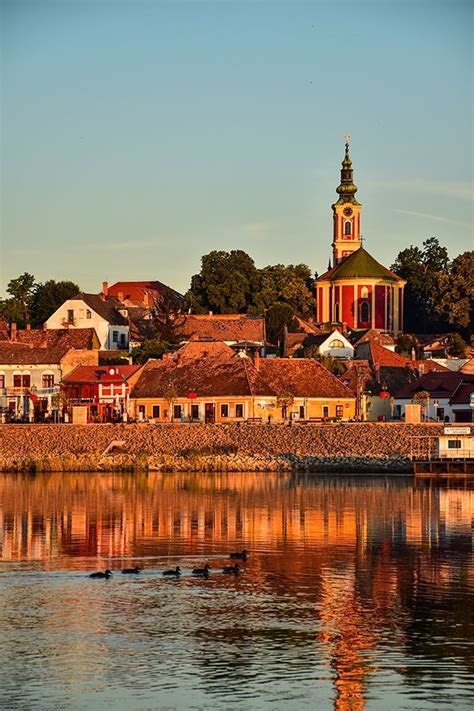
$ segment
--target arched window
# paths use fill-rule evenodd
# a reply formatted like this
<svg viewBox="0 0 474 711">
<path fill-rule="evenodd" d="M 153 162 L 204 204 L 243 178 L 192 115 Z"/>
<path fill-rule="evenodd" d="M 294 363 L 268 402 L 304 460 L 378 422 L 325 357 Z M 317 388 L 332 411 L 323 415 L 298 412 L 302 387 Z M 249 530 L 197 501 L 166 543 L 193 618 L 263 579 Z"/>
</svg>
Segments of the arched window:
<svg viewBox="0 0 474 711">
<path fill-rule="evenodd" d="M 369 304 L 366 302 L 362 302 L 360 306 L 360 321 L 364 323 L 370 322 L 369 321 Z"/>
<path fill-rule="evenodd" d="M 344 344 L 340 339 L 336 339 L 332 341 L 331 341 L 329 345 L 330 348 L 344 348 Z"/>
<path fill-rule="evenodd" d="M 352 224 L 350 221 L 346 221 L 344 227 L 344 234 L 347 235 L 351 235 L 352 233 Z"/>
<path fill-rule="evenodd" d="M 366 287 L 362 287 L 361 292 L 361 298 L 368 298 L 368 288 Z"/>
</svg>

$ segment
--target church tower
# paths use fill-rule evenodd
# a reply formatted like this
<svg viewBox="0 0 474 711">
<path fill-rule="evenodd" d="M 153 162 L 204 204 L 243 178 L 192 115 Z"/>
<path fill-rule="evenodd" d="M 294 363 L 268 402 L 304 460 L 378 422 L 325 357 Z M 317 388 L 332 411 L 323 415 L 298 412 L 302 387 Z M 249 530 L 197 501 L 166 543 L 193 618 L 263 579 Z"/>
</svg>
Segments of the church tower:
<svg viewBox="0 0 474 711">
<path fill-rule="evenodd" d="M 340 185 L 335 189 L 340 198 L 332 205 L 333 215 L 333 267 L 340 263 L 345 257 L 349 256 L 361 247 L 360 218 L 361 205 L 356 198 L 357 187 L 353 181 L 353 175 L 352 162 L 349 155 L 349 135 L 345 135 L 345 156 L 342 164 Z"/>
</svg>

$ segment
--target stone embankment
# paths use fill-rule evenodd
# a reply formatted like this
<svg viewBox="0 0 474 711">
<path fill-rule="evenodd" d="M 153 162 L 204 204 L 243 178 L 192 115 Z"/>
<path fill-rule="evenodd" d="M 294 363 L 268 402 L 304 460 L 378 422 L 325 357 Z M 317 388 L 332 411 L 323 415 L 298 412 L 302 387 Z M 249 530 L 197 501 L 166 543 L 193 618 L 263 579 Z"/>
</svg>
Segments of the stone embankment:
<svg viewBox="0 0 474 711">
<path fill-rule="evenodd" d="M 435 437 L 442 432 L 442 426 L 434 424 L 412 425 L 401 423 L 365 423 L 262 425 L 244 423 L 223 425 L 184 424 L 156 425 L 0 425 L 0 471 L 122 471 L 145 470 L 178 471 L 263 471 L 294 470 L 328 472 L 410 472 L 410 452 L 417 437 Z M 115 440 L 122 442 L 121 450 L 115 449 L 105 456 L 104 451 Z"/>
</svg>

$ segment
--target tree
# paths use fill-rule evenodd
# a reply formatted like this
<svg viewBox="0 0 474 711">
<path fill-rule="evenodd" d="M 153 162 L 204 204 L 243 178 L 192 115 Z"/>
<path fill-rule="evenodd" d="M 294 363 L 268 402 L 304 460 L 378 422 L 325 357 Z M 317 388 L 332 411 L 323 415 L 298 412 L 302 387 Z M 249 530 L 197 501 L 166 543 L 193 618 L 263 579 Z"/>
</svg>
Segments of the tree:
<svg viewBox="0 0 474 711">
<path fill-rule="evenodd" d="M 164 399 L 167 401 L 169 408 L 169 419 L 171 422 L 174 420 L 173 405 L 174 401 L 177 399 L 178 395 L 174 387 L 170 386 L 163 394 Z"/>
<path fill-rule="evenodd" d="M 151 312 L 151 321 L 150 328 L 152 336 L 146 339 L 136 348 L 132 350 L 133 363 L 144 363 L 150 358 L 162 358 L 164 353 L 176 350 L 186 337 L 183 328 L 186 318 L 183 312 L 184 303 L 182 298 L 169 288 L 155 304 Z"/>
<path fill-rule="evenodd" d="M 411 357 L 412 353 L 412 349 L 415 349 L 416 356 L 420 347 L 418 340 L 414 334 L 398 334 L 395 340 L 395 350 L 396 352 L 406 356 Z"/>
<path fill-rule="evenodd" d="M 281 408 L 285 419 L 286 419 L 287 415 L 287 409 L 293 405 L 294 401 L 294 396 L 292 392 L 288 390 L 284 390 L 279 393 L 276 399 L 276 403 L 277 407 Z"/>
<path fill-rule="evenodd" d="M 258 270 L 259 282 L 257 291 L 254 295 L 253 302 L 257 313 L 261 313 L 276 303 L 285 303 L 292 307 L 294 313 L 304 318 L 308 318 L 315 314 L 315 300 L 313 295 L 314 279 L 308 266 L 302 264 L 285 266 L 281 264 L 268 266 Z"/>
<path fill-rule="evenodd" d="M 465 358 L 466 354 L 466 344 L 460 335 L 456 333 L 453 333 L 449 335 L 446 351 L 447 355 L 456 358 Z"/>
<path fill-rule="evenodd" d="M 272 344 L 277 345 L 282 344 L 285 327 L 291 327 L 294 317 L 294 309 L 288 304 L 277 302 L 272 305 L 266 312 L 266 336 L 268 341 Z"/>
<path fill-rule="evenodd" d="M 12 298 L 0 301 L 0 313 L 2 317 L 9 321 L 13 321 L 23 328 L 30 320 L 30 306 L 36 277 L 26 272 L 17 278 L 12 280 L 8 283 L 6 291 Z"/>
<path fill-rule="evenodd" d="M 453 260 L 449 272 L 441 273 L 438 280 L 439 297 L 436 307 L 437 312 L 452 326 L 461 330 L 467 337 L 471 336 L 474 319 L 474 251 L 469 251 L 461 254 Z"/>
<path fill-rule="evenodd" d="M 67 300 L 77 295 L 80 291 L 79 286 L 71 281 L 61 281 L 49 280 L 44 283 L 36 284 L 33 291 L 30 303 L 31 321 L 33 327 L 41 327 L 54 312 Z"/>
<path fill-rule="evenodd" d="M 146 363 L 149 358 L 161 359 L 164 354 L 172 350 L 173 350 L 169 343 L 161 341 L 158 337 L 153 339 L 147 339 L 139 346 L 133 349 L 131 352 L 132 359 L 134 364 L 141 364 Z"/>
<path fill-rule="evenodd" d="M 441 274 L 445 273 L 449 268 L 449 260 L 447 250 L 439 244 L 438 239 L 434 237 L 423 241 L 423 249 L 412 246 L 400 252 L 390 269 L 407 281 L 405 289 L 405 328 L 410 331 L 420 331 L 420 327 L 423 332 L 436 331 L 443 327 L 443 321 L 436 310 L 436 306 L 439 293 L 439 279 Z"/>
<path fill-rule="evenodd" d="M 234 250 L 230 252 L 214 251 L 202 257 L 200 273 L 192 277 L 190 289 L 185 297 L 194 313 L 206 313 L 210 311 L 220 314 L 235 313 L 246 313 L 253 302 L 253 298 L 258 286 L 258 272 L 252 258 L 241 250 Z"/>
</svg>

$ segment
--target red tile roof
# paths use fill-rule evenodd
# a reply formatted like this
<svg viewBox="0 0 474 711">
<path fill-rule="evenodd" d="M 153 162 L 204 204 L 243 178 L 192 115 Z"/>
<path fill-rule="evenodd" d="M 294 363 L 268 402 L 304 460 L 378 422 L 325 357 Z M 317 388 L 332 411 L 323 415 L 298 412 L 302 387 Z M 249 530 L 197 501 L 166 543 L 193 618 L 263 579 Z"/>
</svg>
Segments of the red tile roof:
<svg viewBox="0 0 474 711">
<path fill-rule="evenodd" d="M 121 281 L 117 282 L 108 288 L 108 294 L 118 298 L 121 293 L 124 300 L 141 304 L 149 303 L 151 305 L 164 294 L 171 292 L 182 298 L 182 295 L 177 292 L 170 287 L 156 280 L 149 281 Z"/>
<path fill-rule="evenodd" d="M 150 397 L 163 397 L 167 390 L 174 389 L 179 397 L 186 397 L 189 392 L 196 392 L 198 397 L 227 396 L 267 396 L 274 397 L 285 391 L 290 391 L 295 397 L 352 398 L 352 392 L 315 360 L 309 359 L 259 359 L 258 368 L 250 358 L 234 354 L 231 348 L 222 343 L 210 342 L 205 343 L 194 341 L 184 346 L 172 356 L 163 360 L 152 360 L 147 363 L 133 388 L 132 396 L 137 398 Z"/>
<path fill-rule="evenodd" d="M 94 328 L 84 328 L 82 329 L 43 329 L 17 330 L 16 335 L 16 341 L 20 343 L 34 346 L 40 348 L 65 347 L 81 349 L 89 349 L 93 347 L 94 341 L 98 344 L 98 338 Z"/>
<path fill-rule="evenodd" d="M 452 398 L 461 386 L 463 385 L 462 398 L 469 392 L 474 392 L 474 376 L 472 375 L 447 370 L 444 372 L 430 372 L 418 378 L 409 384 L 403 387 L 396 393 L 396 397 L 402 399 L 411 398 L 415 393 L 423 390 L 429 392 L 431 398 L 441 399 L 442 398 Z"/>
<path fill-rule="evenodd" d="M 185 322 L 181 330 L 185 333 L 190 340 L 197 340 L 201 338 L 210 338 L 217 341 L 238 342 L 252 342 L 265 343 L 265 321 L 263 317 L 259 317 L 239 314 L 228 314 L 226 315 L 187 315 Z"/>
<path fill-rule="evenodd" d="M 0 341 L 0 365 L 25 365 L 48 364 L 59 364 L 64 356 L 71 349 L 67 346 L 60 346 L 49 348 L 40 348 L 31 346 L 24 344 Z"/>
<path fill-rule="evenodd" d="M 63 383 L 69 384 L 82 383 L 95 383 L 99 382 L 104 383 L 118 382 L 120 383 L 128 379 L 139 370 L 143 366 L 137 365 L 108 365 L 106 366 L 79 366 L 63 379 Z"/>
</svg>

